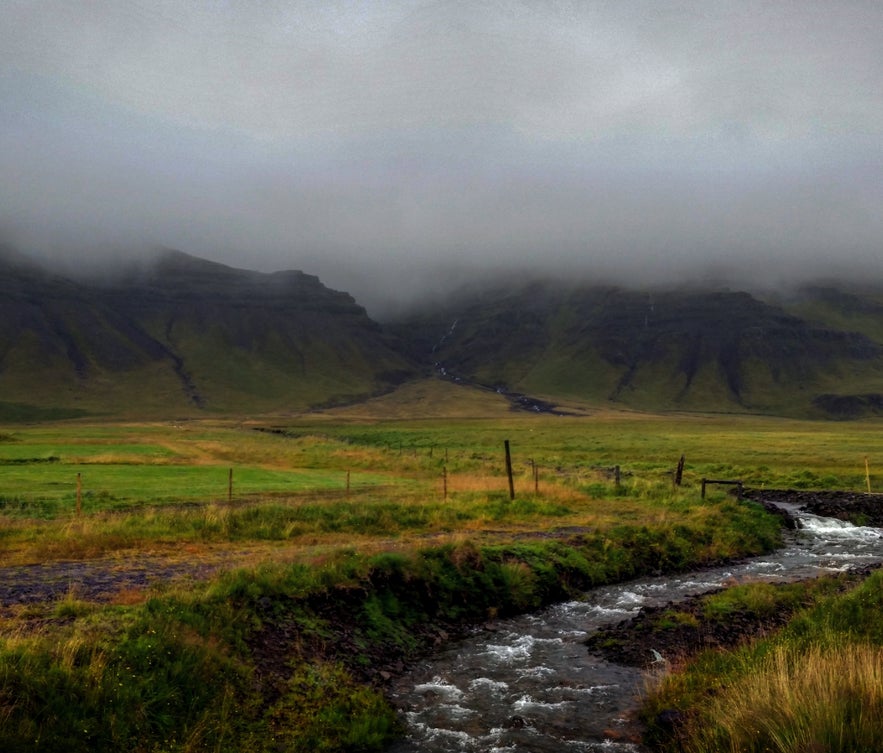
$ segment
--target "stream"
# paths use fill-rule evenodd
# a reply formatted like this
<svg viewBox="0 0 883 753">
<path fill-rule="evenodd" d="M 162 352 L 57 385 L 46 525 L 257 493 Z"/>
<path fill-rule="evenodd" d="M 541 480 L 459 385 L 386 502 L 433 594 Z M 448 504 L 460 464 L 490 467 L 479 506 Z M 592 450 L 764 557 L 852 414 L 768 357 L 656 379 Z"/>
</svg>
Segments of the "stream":
<svg viewBox="0 0 883 753">
<path fill-rule="evenodd" d="M 727 566 L 674 576 L 653 577 L 593 589 L 577 600 L 559 604 L 543 611 L 497 622 L 433 655 L 395 682 L 391 699 L 400 710 L 408 734 L 389 749 L 389 753 L 569 753 L 645 751 L 638 741 L 640 729 L 632 718 L 646 681 L 646 671 L 613 664 L 591 655 L 582 643 L 589 634 L 633 616 L 643 606 L 656 606 L 744 581 L 793 581 L 883 562 L 883 531 L 810 515 L 788 508 L 798 520 L 799 530 L 785 532 L 786 545 L 774 553 Z M 664 661 L 648 644 L 648 654 Z"/>
</svg>

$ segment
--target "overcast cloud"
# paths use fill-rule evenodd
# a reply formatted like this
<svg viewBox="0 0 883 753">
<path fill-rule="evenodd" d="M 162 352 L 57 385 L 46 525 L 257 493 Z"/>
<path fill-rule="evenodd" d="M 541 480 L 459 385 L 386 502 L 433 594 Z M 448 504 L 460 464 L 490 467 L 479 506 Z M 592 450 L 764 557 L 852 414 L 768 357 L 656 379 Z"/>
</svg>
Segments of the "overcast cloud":
<svg viewBox="0 0 883 753">
<path fill-rule="evenodd" d="M 0 16 L 0 230 L 31 250 L 78 259 L 87 249 L 120 254 L 160 244 L 250 269 L 300 268 L 356 295 L 373 313 L 416 297 L 463 272 L 527 267 L 644 282 L 723 273 L 760 284 L 839 272 L 883 276 L 883 2 L 826 1 L 568 2 L 188 2 L 177 0 L 1 0 Z"/>
</svg>

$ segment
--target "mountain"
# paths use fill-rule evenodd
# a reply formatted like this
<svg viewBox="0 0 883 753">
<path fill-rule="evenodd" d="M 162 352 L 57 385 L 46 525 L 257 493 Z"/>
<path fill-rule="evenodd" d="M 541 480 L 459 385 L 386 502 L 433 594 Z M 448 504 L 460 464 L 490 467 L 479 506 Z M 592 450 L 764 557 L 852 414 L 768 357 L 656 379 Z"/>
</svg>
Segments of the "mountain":
<svg viewBox="0 0 883 753">
<path fill-rule="evenodd" d="M 0 415 L 41 417 L 98 413 L 160 415 L 300 409 L 319 404 L 356 399 L 387 390 L 414 374 L 414 366 L 393 347 L 387 335 L 348 294 L 327 289 L 316 277 L 295 271 L 266 274 L 233 268 L 172 251 L 101 282 L 81 282 L 54 275 L 6 248 L 0 255 Z"/>
<path fill-rule="evenodd" d="M 532 394 L 552 401 L 566 397 L 644 409 L 744 412 L 847 418 L 883 413 L 883 295 L 879 290 L 847 292 L 837 287 L 809 287 L 778 301 L 734 291 L 693 289 L 638 291 L 606 286 L 574 285 L 547 282 L 453 299 L 449 304 L 396 323 L 392 329 L 409 340 L 411 357 L 434 364 L 444 376 L 509 392 Z"/>
<path fill-rule="evenodd" d="M 86 282 L 51 273 L 8 248 L 0 247 L 0 420 L 96 415 L 157 417 L 291 411 L 361 400 L 422 376 L 433 375 L 502 393 L 517 407 L 547 411 L 564 402 L 659 410 L 746 412 L 807 417 L 853 418 L 883 414 L 883 289 L 830 283 L 775 296 L 720 289 L 636 290 L 601 285 L 537 282 L 478 288 L 381 327 L 348 294 L 327 289 L 317 278 L 296 270 L 267 274 L 230 267 L 170 250 L 99 281 Z"/>
</svg>

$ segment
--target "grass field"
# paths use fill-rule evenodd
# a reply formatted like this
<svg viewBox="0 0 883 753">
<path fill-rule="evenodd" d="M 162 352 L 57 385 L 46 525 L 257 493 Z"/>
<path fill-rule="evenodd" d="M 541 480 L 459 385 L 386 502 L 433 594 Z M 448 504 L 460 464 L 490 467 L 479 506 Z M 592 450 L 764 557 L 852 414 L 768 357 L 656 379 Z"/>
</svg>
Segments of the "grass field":
<svg viewBox="0 0 883 753">
<path fill-rule="evenodd" d="M 699 514 L 690 506 L 702 477 L 741 479 L 748 485 L 771 487 L 865 489 L 865 457 L 873 470 L 883 455 L 877 422 L 818 423 L 740 416 L 657 415 L 628 412 L 598 412 L 577 416 L 524 415 L 497 410 L 494 416 L 379 420 L 376 415 L 389 413 L 389 398 L 379 400 L 372 419 L 370 404 L 301 418 L 227 423 L 218 421 L 139 424 L 68 423 L 0 428 L 0 515 L 4 521 L 2 540 L 8 562 L 36 561 L 53 556 L 76 557 L 78 541 L 88 553 L 177 541 L 272 541 L 279 545 L 327 542 L 349 531 L 358 536 L 385 534 L 402 538 L 432 534 L 476 533 L 491 527 L 516 529 L 658 521 Z M 509 504 L 503 447 L 506 439 L 511 445 L 516 502 Z M 687 460 L 683 486 L 674 492 L 670 475 L 682 453 Z M 79 515 L 91 533 L 71 535 L 70 520 L 77 516 L 79 496 Z M 203 524 L 223 506 L 226 527 Z M 620 466 L 621 487 L 614 486 L 612 467 Z M 253 525 L 235 524 L 247 509 Z M 47 546 L 67 534 L 65 546 Z M 102 528 L 108 533 L 106 547 L 100 541 Z"/>
<path fill-rule="evenodd" d="M 873 473 L 883 461 L 883 436 L 878 422 L 814 423 L 758 417 L 597 411 L 577 405 L 572 416 L 513 414 L 500 397 L 430 381 L 364 404 L 300 416 L 153 423 L 67 422 L 0 427 L 0 566 L 96 559 L 119 569 L 135 554 L 199 564 L 223 557 L 224 569 L 204 582 L 163 584 L 104 603 L 85 602 L 75 593 L 51 603 L 0 609 L 0 749 L 27 751 L 378 750 L 395 732 L 394 720 L 382 697 L 359 678 L 378 656 L 413 653 L 431 625 L 479 621 L 540 606 L 588 587 L 652 571 L 671 571 L 767 550 L 778 542 L 778 523 L 752 504 L 740 504 L 716 487 L 701 501 L 700 478 L 739 478 L 751 486 L 865 489 L 865 457 Z M 503 454 L 505 439 L 512 449 L 515 499 L 510 501 Z M 686 458 L 684 485 L 674 489 L 671 473 L 682 453 Z"/>
</svg>

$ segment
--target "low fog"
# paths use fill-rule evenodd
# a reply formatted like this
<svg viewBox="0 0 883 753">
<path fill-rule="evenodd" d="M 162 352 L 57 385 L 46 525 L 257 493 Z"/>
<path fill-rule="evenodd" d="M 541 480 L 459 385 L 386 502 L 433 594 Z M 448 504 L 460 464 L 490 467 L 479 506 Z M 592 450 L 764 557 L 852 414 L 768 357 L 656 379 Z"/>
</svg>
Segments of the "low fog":
<svg viewBox="0 0 883 753">
<path fill-rule="evenodd" d="M 162 245 L 251 270 L 302 269 L 353 295 L 376 316 L 385 316 L 479 275 L 531 274 L 642 284 L 712 278 L 763 288 L 832 275 L 854 279 L 883 278 L 883 2 L 655 2 L 563 2 L 193 3 L 122 0 L 4 0 L 0 10 L 0 236 L 25 251 L 69 270 L 114 263 Z"/>
</svg>

